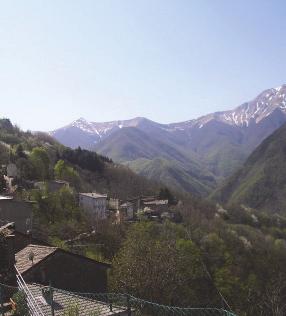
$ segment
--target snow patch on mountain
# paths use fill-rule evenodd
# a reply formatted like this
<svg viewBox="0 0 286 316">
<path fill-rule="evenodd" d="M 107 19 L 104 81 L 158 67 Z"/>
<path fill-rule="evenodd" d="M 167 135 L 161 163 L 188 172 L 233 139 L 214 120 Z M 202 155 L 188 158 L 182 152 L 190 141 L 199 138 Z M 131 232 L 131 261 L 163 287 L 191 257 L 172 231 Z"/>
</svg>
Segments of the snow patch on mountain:
<svg viewBox="0 0 286 316">
<path fill-rule="evenodd" d="M 245 103 L 237 107 L 233 110 L 212 113 L 201 117 L 197 119 L 190 120 L 183 122 L 167 124 L 160 124 L 141 117 L 127 120 L 104 122 L 90 122 L 83 118 L 77 120 L 59 130 L 64 130 L 73 127 L 77 128 L 90 135 L 97 135 L 98 141 L 108 136 L 112 133 L 120 129 L 128 127 L 139 127 L 143 129 L 156 128 L 171 132 L 180 132 L 189 131 L 195 128 L 201 129 L 210 122 L 215 121 L 239 127 L 248 127 L 252 124 L 258 123 L 271 114 L 276 109 L 280 109 L 286 116 L 286 85 L 281 85 L 281 86 L 263 91 L 253 100 Z M 58 131 L 51 132 L 52 136 Z"/>
</svg>

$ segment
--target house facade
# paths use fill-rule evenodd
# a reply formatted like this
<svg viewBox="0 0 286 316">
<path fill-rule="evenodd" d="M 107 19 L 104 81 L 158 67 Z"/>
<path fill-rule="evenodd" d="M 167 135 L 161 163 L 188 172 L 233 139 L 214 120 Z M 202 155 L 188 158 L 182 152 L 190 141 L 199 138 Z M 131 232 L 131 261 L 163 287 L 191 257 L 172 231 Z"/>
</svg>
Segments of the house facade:
<svg viewBox="0 0 286 316">
<path fill-rule="evenodd" d="M 90 215 L 91 215 L 92 219 L 99 220 L 106 219 L 107 217 L 107 195 L 100 194 L 96 193 L 79 193 L 79 206 L 83 209 Z"/>
<path fill-rule="evenodd" d="M 120 205 L 120 219 L 123 220 L 125 219 L 130 220 L 134 219 L 134 207 L 133 203 L 127 201 L 127 202 L 124 203 Z"/>
</svg>

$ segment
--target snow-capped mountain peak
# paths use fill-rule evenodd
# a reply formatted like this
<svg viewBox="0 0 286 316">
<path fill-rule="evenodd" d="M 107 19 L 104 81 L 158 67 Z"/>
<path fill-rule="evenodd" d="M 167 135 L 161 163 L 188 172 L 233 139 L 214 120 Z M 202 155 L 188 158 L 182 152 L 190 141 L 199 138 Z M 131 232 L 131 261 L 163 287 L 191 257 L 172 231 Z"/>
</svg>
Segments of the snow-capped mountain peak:
<svg viewBox="0 0 286 316">
<path fill-rule="evenodd" d="M 202 130 L 208 124 L 214 121 L 240 128 L 247 128 L 259 123 L 275 111 L 279 111 L 284 115 L 286 121 L 286 85 L 281 85 L 279 87 L 268 89 L 259 94 L 256 98 L 237 107 L 232 110 L 212 113 L 195 119 L 177 123 L 166 124 L 162 124 L 151 121 L 143 117 L 137 117 L 132 119 L 104 122 L 91 122 L 82 117 L 76 120 L 69 125 L 52 132 L 50 133 L 56 137 L 65 133 L 68 137 L 67 133 L 72 127 L 73 133 L 77 133 L 76 130 L 87 135 L 91 139 L 91 143 L 95 144 L 112 134 L 112 133 L 128 127 L 135 127 L 152 134 L 155 130 L 173 133 L 184 133 L 185 130 L 188 135 L 192 135 L 194 130 Z M 58 139 L 61 140 L 63 136 L 59 136 Z"/>
<path fill-rule="evenodd" d="M 231 125 L 235 125 L 240 127 L 258 123 L 271 114 L 274 110 L 279 109 L 286 114 L 286 85 L 282 85 L 278 87 L 270 89 L 264 91 L 260 94 L 253 100 L 245 103 L 237 107 L 233 110 L 226 111 L 213 113 L 202 117 L 196 120 L 192 121 L 192 125 L 201 128 L 210 121 L 215 120 L 223 122 Z"/>
</svg>

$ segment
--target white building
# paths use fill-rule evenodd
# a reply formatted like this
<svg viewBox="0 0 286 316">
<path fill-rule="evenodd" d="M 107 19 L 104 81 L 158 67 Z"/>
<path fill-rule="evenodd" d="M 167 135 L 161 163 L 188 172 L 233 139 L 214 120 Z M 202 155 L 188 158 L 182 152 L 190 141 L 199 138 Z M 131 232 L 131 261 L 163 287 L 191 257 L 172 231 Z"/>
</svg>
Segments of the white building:
<svg viewBox="0 0 286 316">
<path fill-rule="evenodd" d="M 79 193 L 79 206 L 81 207 L 87 212 L 95 219 L 105 219 L 107 216 L 106 212 L 107 206 L 107 195 L 100 194 L 96 193 Z"/>
</svg>

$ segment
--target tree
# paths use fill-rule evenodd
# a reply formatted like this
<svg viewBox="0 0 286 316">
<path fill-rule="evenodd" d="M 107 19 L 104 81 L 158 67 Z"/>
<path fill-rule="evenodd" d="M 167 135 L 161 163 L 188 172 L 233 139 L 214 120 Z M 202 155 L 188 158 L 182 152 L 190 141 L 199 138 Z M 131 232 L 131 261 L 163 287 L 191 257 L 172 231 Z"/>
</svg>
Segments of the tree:
<svg viewBox="0 0 286 316">
<path fill-rule="evenodd" d="M 97 172 L 101 173 L 104 169 L 105 165 L 104 164 L 104 159 L 95 152 L 90 151 L 82 149 L 80 147 L 74 150 L 67 148 L 63 151 L 62 158 L 67 161 L 73 164 L 75 164 L 79 166 L 83 169 L 85 169 L 89 170 L 93 172 Z"/>
<path fill-rule="evenodd" d="M 23 179 L 31 180 L 37 176 L 35 172 L 34 166 L 30 159 L 29 160 L 25 158 L 21 158 L 16 161 L 16 165 L 19 172 L 19 176 Z"/>
<path fill-rule="evenodd" d="M 80 180 L 77 171 L 75 171 L 72 167 L 68 166 L 66 162 L 63 160 L 58 160 L 54 168 L 54 174 L 57 180 L 58 179 L 65 180 L 69 182 L 76 187 L 78 186 Z"/>
<path fill-rule="evenodd" d="M 135 224 L 128 233 L 127 238 L 118 254 L 113 261 L 113 269 L 111 277 L 111 284 L 114 290 L 126 291 L 134 295 L 150 300 L 165 304 L 178 305 L 198 305 L 202 303 L 203 295 L 198 295 L 201 289 L 207 289 L 206 282 L 207 282 L 200 257 L 200 252 L 196 245 L 190 240 L 179 238 L 180 232 L 175 225 L 168 224 L 160 225 L 148 222 Z"/>
<path fill-rule="evenodd" d="M 176 202 L 175 198 L 168 188 L 164 187 L 165 188 L 161 188 L 159 192 L 159 198 L 162 199 L 167 199 L 170 205 L 175 205 L 176 203 Z"/>
<path fill-rule="evenodd" d="M 6 189 L 6 182 L 4 178 L 4 174 L 1 170 L 0 172 L 0 193 L 3 193 Z"/>
<path fill-rule="evenodd" d="M 20 144 L 16 146 L 16 150 L 15 152 L 17 157 L 20 158 L 27 158 L 26 154 L 24 153 L 23 146 Z"/>
<path fill-rule="evenodd" d="M 35 169 L 35 176 L 39 179 L 44 180 L 49 178 L 49 170 L 50 162 L 49 157 L 45 149 L 41 147 L 34 147 L 32 151 L 29 158 L 33 165 Z"/>
</svg>

